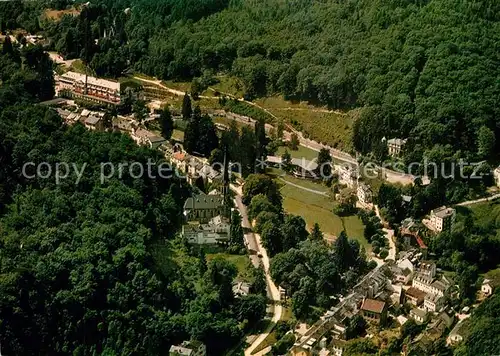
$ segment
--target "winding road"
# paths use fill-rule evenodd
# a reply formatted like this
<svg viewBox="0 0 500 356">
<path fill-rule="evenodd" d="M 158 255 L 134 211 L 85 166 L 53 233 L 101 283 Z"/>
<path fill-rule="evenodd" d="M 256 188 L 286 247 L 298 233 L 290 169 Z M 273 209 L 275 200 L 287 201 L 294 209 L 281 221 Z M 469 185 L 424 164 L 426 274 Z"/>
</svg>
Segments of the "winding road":
<svg viewBox="0 0 500 356">
<path fill-rule="evenodd" d="M 322 149 L 325 148 L 329 150 L 332 157 L 340 161 L 351 164 L 357 164 L 356 158 L 345 152 L 339 150 L 332 147 L 304 137 L 302 133 L 296 130 L 292 126 L 288 125 L 287 126 L 288 131 L 284 131 L 284 138 L 289 141 L 293 133 L 297 134 L 301 146 L 305 147 L 318 152 Z M 412 184 L 415 177 L 411 175 L 386 169 L 382 169 L 386 180 L 391 183 Z M 157 86 L 167 91 L 172 94 L 179 96 L 184 96 L 186 92 L 170 88 L 166 86 L 159 80 L 146 79 L 138 76 L 133 76 L 137 80 Z M 242 98 L 238 98 L 228 93 L 222 93 L 222 94 L 258 108 L 268 114 L 275 119 L 280 119 L 267 109 L 255 103 Z M 247 125 L 255 123 L 255 120 L 241 115 L 232 114 L 231 117 L 235 120 Z M 218 100 L 220 97 L 206 96 L 199 96 L 200 98 L 214 100 Z M 266 132 L 274 128 L 272 125 L 266 124 Z"/>
<path fill-rule="evenodd" d="M 259 335 L 245 351 L 245 356 L 249 356 L 253 354 L 254 350 L 263 342 L 272 331 L 275 325 L 282 318 L 283 309 L 280 303 L 280 293 L 277 287 L 274 283 L 269 273 L 270 261 L 266 250 L 263 246 L 259 235 L 252 232 L 252 227 L 249 220 L 246 207 L 242 201 L 242 189 L 231 184 L 230 187 L 236 193 L 235 204 L 242 218 L 242 226 L 246 232 L 244 236 L 246 245 L 249 252 L 250 259 L 256 268 L 262 263 L 265 272 L 267 287 L 268 298 L 272 301 L 273 316 L 269 325 L 265 331 Z M 259 253 L 263 257 L 259 258 Z"/>
</svg>

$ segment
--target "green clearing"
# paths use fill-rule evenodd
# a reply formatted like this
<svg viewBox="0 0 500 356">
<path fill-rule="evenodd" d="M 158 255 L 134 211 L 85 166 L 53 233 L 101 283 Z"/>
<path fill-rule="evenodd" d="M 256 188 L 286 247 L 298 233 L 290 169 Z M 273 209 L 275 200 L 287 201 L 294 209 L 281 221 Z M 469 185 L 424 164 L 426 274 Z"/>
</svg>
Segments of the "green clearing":
<svg viewBox="0 0 500 356">
<path fill-rule="evenodd" d="M 174 129 L 172 135 L 172 139 L 173 139 L 177 141 L 182 142 L 184 141 L 184 132 L 180 130 L 176 129 Z"/>
<path fill-rule="evenodd" d="M 303 158 L 307 160 L 313 160 L 317 159 L 318 155 L 319 152 L 313 150 L 303 146 L 299 146 L 297 150 L 292 150 L 286 147 L 282 146 L 281 145 L 275 155 L 280 157 L 284 154 L 287 149 L 290 154 L 292 158 L 296 158 L 301 159 Z"/>
<path fill-rule="evenodd" d="M 285 174 L 285 171 L 275 168 L 267 168 L 265 173 L 272 177 L 279 179 L 278 184 L 282 185 L 285 183 L 282 180 L 298 185 L 305 188 L 315 190 L 320 192 L 329 193 L 330 189 L 324 185 L 320 183 L 316 182 L 310 180 L 297 178 L 293 176 Z"/>
<path fill-rule="evenodd" d="M 239 98 L 243 97 L 245 91 L 244 86 L 240 80 L 235 77 L 231 76 L 219 76 L 216 78 L 219 82 L 209 87 L 223 94 L 229 94 Z M 203 95 L 211 95 L 209 92 L 212 90 L 208 89 Z M 213 90 L 212 93 L 213 95 Z"/>
<path fill-rule="evenodd" d="M 348 150 L 352 148 L 352 127 L 354 120 L 354 113 L 344 113 L 337 111 L 331 111 L 324 107 L 316 107 L 303 102 L 299 103 L 288 101 L 279 96 L 275 96 L 256 100 L 257 104 L 273 113 L 273 114 L 282 119 L 287 123 L 292 125 L 296 129 L 300 131 L 307 137 L 339 149 Z"/>
<path fill-rule="evenodd" d="M 69 69 L 69 71 L 77 72 L 78 73 L 85 74 L 86 72 L 86 67 L 82 60 L 78 59 L 77 59 L 73 61 Z M 89 73 L 90 75 L 90 72 Z"/>
<path fill-rule="evenodd" d="M 163 83 L 166 87 L 185 92 L 190 92 L 191 88 L 191 82 L 183 82 L 168 80 L 164 81 L 162 81 L 162 85 Z"/>
<path fill-rule="evenodd" d="M 339 235 L 341 231 L 345 230 L 347 234 L 350 238 L 358 240 L 360 244 L 368 250 L 369 246 L 368 242 L 364 239 L 363 235 L 364 227 L 361 221 L 357 216 L 341 217 L 335 215 L 332 211 L 334 204 L 329 197 L 316 194 L 288 185 L 284 185 L 281 189 L 281 193 L 283 197 L 283 204 L 285 211 L 292 214 L 302 216 L 307 224 L 308 228 L 312 228 L 314 223 L 318 223 L 328 239 Z"/>
<path fill-rule="evenodd" d="M 497 232 L 500 232 L 500 200 L 495 200 L 493 201 L 480 203 L 472 205 L 466 208 L 464 208 L 473 213 L 474 220 L 476 224 L 486 228 L 491 227 L 497 230 Z M 460 207 L 459 207 L 459 211 L 465 209 Z"/>
<path fill-rule="evenodd" d="M 215 253 L 211 254 L 207 254 L 206 258 L 208 262 L 216 257 L 221 257 L 228 261 L 232 263 L 237 267 L 238 273 L 236 279 L 240 281 L 248 282 L 249 283 L 253 282 L 252 270 L 252 266 L 250 260 L 247 255 L 233 255 L 225 253 Z"/>
</svg>

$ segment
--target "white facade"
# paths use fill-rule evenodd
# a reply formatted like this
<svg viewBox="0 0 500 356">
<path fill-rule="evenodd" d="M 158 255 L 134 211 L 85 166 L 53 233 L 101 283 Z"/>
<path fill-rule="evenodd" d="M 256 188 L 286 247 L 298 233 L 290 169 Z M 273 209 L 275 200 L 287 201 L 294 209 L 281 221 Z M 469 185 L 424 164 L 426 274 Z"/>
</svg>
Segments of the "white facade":
<svg viewBox="0 0 500 356">
<path fill-rule="evenodd" d="M 412 282 L 413 287 L 422 291 L 428 293 L 440 296 L 444 296 L 448 286 L 444 282 L 440 281 L 433 281 L 433 279 L 427 276 L 416 275 Z"/>
<path fill-rule="evenodd" d="M 424 300 L 424 307 L 427 311 L 432 312 L 437 312 L 441 310 L 443 308 L 444 304 L 444 297 L 437 295 L 431 294 L 427 294 Z"/>
<path fill-rule="evenodd" d="M 367 185 L 363 183 L 359 183 L 357 189 L 357 196 L 359 201 L 363 204 L 371 204 L 373 200 L 373 194 L 371 188 Z"/>
<path fill-rule="evenodd" d="M 436 265 L 434 262 L 428 261 L 422 261 L 419 265 L 416 271 L 419 275 L 428 277 L 433 278 L 435 277 L 436 273 Z"/>
<path fill-rule="evenodd" d="M 390 156 L 396 156 L 400 155 L 401 152 L 404 145 L 406 144 L 407 140 L 399 139 L 400 138 L 395 138 L 387 141 L 388 152 Z"/>
<path fill-rule="evenodd" d="M 225 219 L 220 216 L 217 216 L 209 221 L 207 224 L 190 224 L 182 226 L 182 235 L 186 238 L 189 243 L 196 244 L 212 244 L 212 245 L 229 242 L 230 236 L 230 223 Z"/>
<path fill-rule="evenodd" d="M 500 167 L 497 167 L 493 172 L 494 177 L 496 185 L 498 186 L 496 187 L 500 187 Z"/>
<path fill-rule="evenodd" d="M 432 225 L 436 231 L 441 232 L 451 227 L 455 219 L 456 212 L 455 209 L 443 206 L 437 209 L 432 210 L 430 216 L 430 221 Z"/>
<path fill-rule="evenodd" d="M 424 310 L 415 308 L 410 311 L 410 317 L 411 317 L 418 323 L 424 323 L 427 319 L 427 312 Z"/>
<path fill-rule="evenodd" d="M 119 82 L 102 79 L 74 72 L 69 72 L 55 76 L 58 93 L 70 92 L 73 96 L 85 98 L 100 102 L 118 105 L 121 101 L 121 86 Z"/>
<path fill-rule="evenodd" d="M 206 356 L 206 346 L 200 342 L 194 341 L 185 341 L 180 345 L 172 345 L 169 351 L 169 356 Z"/>
<path fill-rule="evenodd" d="M 341 184 L 346 185 L 351 188 L 353 188 L 356 182 L 356 176 L 355 169 L 351 167 L 346 165 L 343 165 L 338 168 L 339 182 Z"/>
<path fill-rule="evenodd" d="M 485 279 L 482 284 L 481 288 L 481 292 L 486 296 L 490 296 L 493 292 L 493 288 L 490 282 L 490 280 L 486 279 Z"/>
</svg>

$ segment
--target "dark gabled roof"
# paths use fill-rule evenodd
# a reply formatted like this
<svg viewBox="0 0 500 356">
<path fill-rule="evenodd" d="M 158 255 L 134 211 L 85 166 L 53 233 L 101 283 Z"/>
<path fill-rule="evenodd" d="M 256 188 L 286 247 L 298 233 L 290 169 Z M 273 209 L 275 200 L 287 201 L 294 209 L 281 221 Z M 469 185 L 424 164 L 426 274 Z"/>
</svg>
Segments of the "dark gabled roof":
<svg viewBox="0 0 500 356">
<path fill-rule="evenodd" d="M 184 205 L 184 210 L 191 210 L 195 209 L 199 210 L 212 209 L 217 209 L 222 207 L 224 199 L 222 195 L 210 195 L 200 194 L 187 199 Z"/>
</svg>

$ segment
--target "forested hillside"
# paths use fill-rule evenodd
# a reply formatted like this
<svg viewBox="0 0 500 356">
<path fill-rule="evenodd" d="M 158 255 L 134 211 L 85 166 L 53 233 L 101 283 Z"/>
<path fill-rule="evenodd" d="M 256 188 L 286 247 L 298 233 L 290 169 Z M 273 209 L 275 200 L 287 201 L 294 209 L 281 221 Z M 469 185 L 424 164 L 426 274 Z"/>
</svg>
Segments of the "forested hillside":
<svg viewBox="0 0 500 356">
<path fill-rule="evenodd" d="M 166 1 L 99 0 L 82 12 L 80 18 L 65 18 L 59 23 L 44 26 L 54 41 L 55 48 L 70 56 L 78 56 L 85 48 L 84 39 L 85 17 L 90 19 L 90 41 L 100 38 L 98 45 L 91 45 L 89 61 L 96 72 L 105 75 L 118 75 L 130 65 L 137 71 L 165 78 L 184 79 L 201 76 L 208 71 L 227 71 L 243 79 L 248 98 L 282 92 L 287 97 L 328 104 L 334 108 L 366 107 L 355 127 L 354 144 L 363 153 L 375 150 L 382 137 L 412 137 L 408 151 L 413 153 L 412 158 L 421 158 L 425 151 L 437 143 L 488 157 L 492 149 L 478 150 L 478 131 L 482 126 L 498 135 L 499 60 L 500 4 L 494 0 L 406 0 L 290 1 L 272 0 L 260 1 L 246 0 Z"/>
<path fill-rule="evenodd" d="M 86 59 L 98 75 L 118 76 L 127 68 L 164 78 L 187 79 L 221 71 L 229 72 L 243 80 L 248 98 L 279 93 L 292 98 L 327 104 L 334 108 L 365 107 L 354 128 L 354 143 L 357 150 L 365 153 L 382 150 L 379 143 L 382 137 L 410 137 L 407 159 L 420 160 L 426 151 L 438 143 L 449 148 L 476 154 L 481 158 L 490 157 L 496 144 L 491 145 L 491 134 L 499 135 L 498 119 L 500 31 L 500 2 L 493 0 L 351 0 L 342 1 L 308 0 L 293 1 L 219 0 L 190 1 L 178 0 L 98 0 L 83 9 L 79 17 L 66 16 L 58 23 L 41 19 L 39 24 L 51 38 L 53 47 L 70 58 L 80 56 Z M 33 9 L 1 4 L 7 11 L 0 11 L 0 23 L 3 29 L 22 26 L 37 27 L 25 14 Z M 64 0 L 50 4 L 63 8 Z"/>
</svg>

